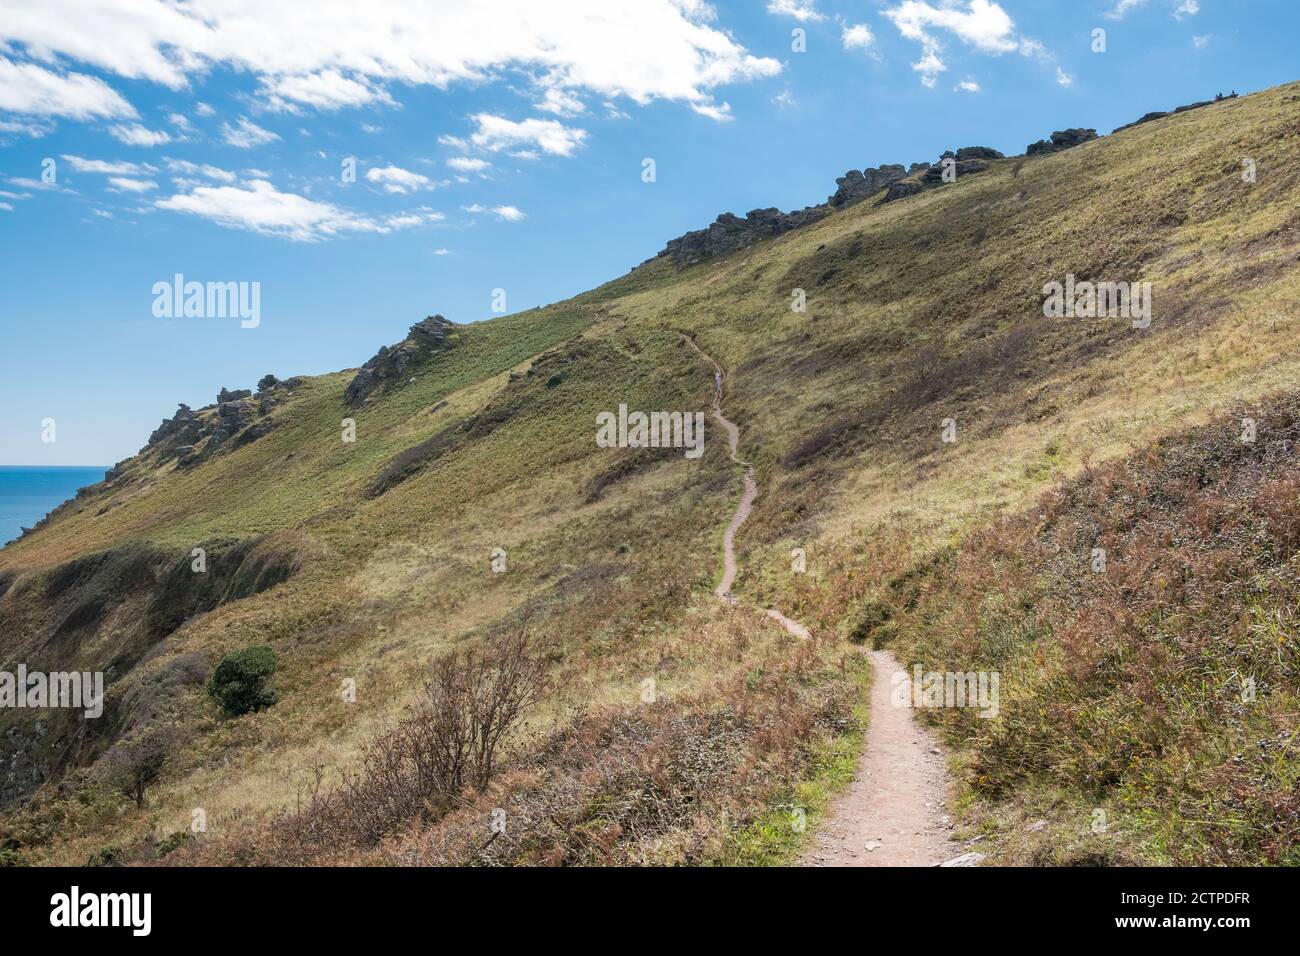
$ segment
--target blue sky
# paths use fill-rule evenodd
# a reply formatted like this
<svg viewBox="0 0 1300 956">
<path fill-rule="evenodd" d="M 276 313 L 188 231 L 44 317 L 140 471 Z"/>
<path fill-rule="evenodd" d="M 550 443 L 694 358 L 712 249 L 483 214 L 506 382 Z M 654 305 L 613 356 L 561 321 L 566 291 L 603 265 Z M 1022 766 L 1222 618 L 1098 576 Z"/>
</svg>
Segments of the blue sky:
<svg viewBox="0 0 1300 956">
<path fill-rule="evenodd" d="M 176 404 L 209 405 L 220 387 L 251 387 L 262 374 L 314 374 L 357 365 L 428 313 L 465 323 L 490 317 L 493 289 L 504 289 L 509 312 L 555 301 L 622 274 L 687 229 L 703 227 L 721 212 L 822 202 L 845 169 L 934 159 L 946 148 L 989 144 L 1011 155 L 1055 129 L 1087 125 L 1104 133 L 1142 114 L 1231 91 L 1250 92 L 1295 79 L 1300 4 L 1285 0 L 761 0 L 706 3 L 695 0 L 443 0 L 439 3 L 324 0 L 307 6 L 227 0 L 0 0 L 0 315 L 4 360 L 0 389 L 0 464 L 108 464 L 134 453 Z M 178 273 L 193 281 L 260 282 L 260 325 L 243 329 L 235 318 L 156 318 L 152 286 Z M 656 182 L 641 181 L 646 157 L 656 160 Z M 46 418 L 56 420 L 56 442 L 41 441 Z M 1106 30 L 1106 52 L 1092 52 L 1096 28 Z M 342 181 L 346 159 L 355 158 L 355 182 Z M 793 50 L 796 29 L 805 31 L 805 51 Z"/>
</svg>

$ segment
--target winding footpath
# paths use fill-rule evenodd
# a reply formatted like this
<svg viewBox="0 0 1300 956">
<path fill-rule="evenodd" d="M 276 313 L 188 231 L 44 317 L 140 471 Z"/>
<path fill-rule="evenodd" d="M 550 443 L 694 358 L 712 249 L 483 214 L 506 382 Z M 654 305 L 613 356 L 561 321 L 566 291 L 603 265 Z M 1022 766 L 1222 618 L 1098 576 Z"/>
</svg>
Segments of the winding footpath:
<svg viewBox="0 0 1300 956">
<path fill-rule="evenodd" d="M 909 708 L 892 705 L 893 675 L 903 670 L 887 650 L 872 650 L 869 655 L 874 669 L 866 738 L 854 780 L 836 802 L 800 862 L 807 866 L 934 866 L 950 860 L 958 851 L 950 837 L 951 824 L 943 809 L 946 796 L 945 756 L 933 734 L 915 722 Z M 720 364 L 697 346 L 690 336 L 681 337 L 714 368 L 713 417 L 727 433 L 731 460 L 744 467 L 742 498 L 725 532 L 723 544 L 724 574 L 713 594 L 730 607 L 738 604 L 732 590 L 738 571 L 734 536 L 750 515 L 758 490 L 753 466 L 738 456 L 739 428 L 722 413 L 724 372 Z M 765 609 L 766 616 L 800 639 L 809 639 L 809 629 L 774 609 Z"/>
</svg>

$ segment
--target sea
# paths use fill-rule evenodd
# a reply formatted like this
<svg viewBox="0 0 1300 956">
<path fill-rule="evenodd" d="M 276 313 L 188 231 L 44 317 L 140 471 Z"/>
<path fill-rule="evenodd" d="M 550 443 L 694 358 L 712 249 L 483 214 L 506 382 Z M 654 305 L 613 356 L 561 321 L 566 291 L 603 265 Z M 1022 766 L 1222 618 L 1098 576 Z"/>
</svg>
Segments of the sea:
<svg viewBox="0 0 1300 956">
<path fill-rule="evenodd" d="M 0 547 L 20 536 L 22 527 L 29 528 L 63 502 L 75 496 L 77 489 L 102 481 L 108 468 L 96 466 L 71 466 L 61 467 L 0 465 Z"/>
</svg>

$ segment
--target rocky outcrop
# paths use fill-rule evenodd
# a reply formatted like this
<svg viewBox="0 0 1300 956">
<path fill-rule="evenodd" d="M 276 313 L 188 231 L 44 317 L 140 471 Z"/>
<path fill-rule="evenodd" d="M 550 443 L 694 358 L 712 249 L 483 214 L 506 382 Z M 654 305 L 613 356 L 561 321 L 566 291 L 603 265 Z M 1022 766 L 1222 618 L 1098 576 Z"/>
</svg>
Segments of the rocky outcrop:
<svg viewBox="0 0 1300 956">
<path fill-rule="evenodd" d="M 1096 130 L 1091 128 L 1074 128 L 1065 130 L 1053 132 L 1049 140 L 1040 140 L 1028 146 L 1026 150 L 1026 156 L 1044 155 L 1058 152 L 1073 148 L 1084 143 L 1098 138 Z"/>
<path fill-rule="evenodd" d="M 669 242 L 659 256 L 668 256 L 681 265 L 691 264 L 708 258 L 733 252 L 761 239 L 773 237 L 819 220 L 829 214 L 830 208 L 821 206 L 783 214 L 776 208 L 753 210 L 743 219 L 731 213 L 723 213 L 708 228 L 687 233 Z"/>
<path fill-rule="evenodd" d="M 895 182 L 915 171 L 916 165 L 910 171 L 900 164 L 887 164 L 877 168 L 869 167 L 861 171 L 851 170 L 836 180 L 837 192 L 827 199 L 827 205 L 838 209 L 862 200 L 887 188 Z"/>
<path fill-rule="evenodd" d="M 955 159 L 959 161 L 974 160 L 993 160 L 1005 158 L 1004 154 L 997 150 L 990 147 L 977 146 L 959 148 L 955 154 Z"/>
<path fill-rule="evenodd" d="M 786 213 L 775 208 L 759 209 L 749 212 L 743 219 L 731 213 L 722 213 L 708 228 L 690 232 L 668 242 L 657 257 L 670 257 L 679 265 L 688 265 L 744 248 L 759 240 L 775 237 L 821 220 L 833 211 L 859 202 L 884 190 L 894 183 L 929 164 L 914 164 L 910 170 L 899 164 L 887 164 L 877 168 L 871 167 L 861 170 L 850 170 L 836 180 L 836 190 L 825 203 Z"/>
<path fill-rule="evenodd" d="M 397 381 L 408 372 L 419 366 L 433 354 L 449 346 L 449 332 L 456 326 L 441 315 L 433 315 L 412 326 L 406 338 L 392 347 L 382 346 L 378 353 L 363 365 L 345 391 L 344 402 L 352 406 L 361 405 L 378 389 L 388 383 Z"/>
<path fill-rule="evenodd" d="M 1238 93 L 1234 91 L 1226 96 L 1221 93 L 1217 94 L 1214 100 L 1201 101 L 1177 107 L 1171 111 L 1162 111 L 1150 112 L 1133 122 L 1116 128 L 1113 133 L 1118 132 L 1169 116 L 1178 114 L 1212 105 L 1216 103 L 1238 98 Z"/>
<path fill-rule="evenodd" d="M 159 463 L 175 460 L 181 468 L 190 468 L 213 457 L 224 447 L 237 448 L 269 433 L 276 423 L 268 414 L 275 403 L 266 398 L 254 399 L 250 390 L 231 390 L 223 388 L 219 394 L 217 404 L 197 411 L 182 403 L 171 419 L 164 420 L 152 434 L 139 456 L 154 455 Z M 111 482 L 123 477 L 129 462 L 121 462 L 109 471 L 104 480 Z"/>
<path fill-rule="evenodd" d="M 909 195 L 942 181 L 940 167 L 929 163 L 914 163 L 907 167 L 896 163 L 856 170 L 850 170 L 836 180 L 836 190 L 824 203 L 787 213 L 775 208 L 752 210 L 743 219 L 731 213 L 722 213 L 708 228 L 689 232 L 668 242 L 656 258 L 669 257 L 679 266 L 689 265 L 742 249 L 760 240 L 774 237 L 819 221 L 831 213 L 883 193 L 888 201 Z M 975 146 L 947 152 L 944 157 L 953 157 L 958 164 L 958 175 L 977 173 L 988 167 L 982 160 L 1003 159 L 1003 153 L 989 147 Z M 912 181 L 920 177 L 930 177 L 922 181 Z"/>
<path fill-rule="evenodd" d="M 878 204 L 884 205 L 945 184 L 944 174 L 946 168 L 952 168 L 956 180 L 985 171 L 989 168 L 986 160 L 1006 158 L 1000 152 L 988 147 L 962 147 L 955 152 L 947 150 L 936 164 L 915 164 L 907 177 L 891 185 Z"/>
</svg>

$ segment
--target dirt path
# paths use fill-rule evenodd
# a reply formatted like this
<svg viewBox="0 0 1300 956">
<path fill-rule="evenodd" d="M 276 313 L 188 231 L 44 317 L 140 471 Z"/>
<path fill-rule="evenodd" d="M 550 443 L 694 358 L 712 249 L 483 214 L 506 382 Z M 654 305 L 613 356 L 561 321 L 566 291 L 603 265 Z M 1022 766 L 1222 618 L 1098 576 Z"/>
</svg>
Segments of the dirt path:
<svg viewBox="0 0 1300 956">
<path fill-rule="evenodd" d="M 915 722 L 910 709 L 891 704 L 892 676 L 902 669 L 886 650 L 870 651 L 874 673 L 867 735 L 854 780 L 833 806 L 827 822 L 814 837 L 815 843 L 800 862 L 810 866 L 933 866 L 960 855 L 960 848 L 950 840 L 950 824 L 944 808 L 946 796 L 945 757 L 934 736 Z M 744 467 L 742 498 L 724 535 L 724 574 L 714 593 L 727 604 L 737 604 L 732 590 L 737 574 L 734 536 L 750 514 L 758 491 L 753 466 L 738 457 L 739 428 L 722 414 L 724 372 L 720 364 L 701 350 L 688 335 L 683 339 L 715 369 L 713 416 L 727 433 L 731 459 Z M 809 639 L 808 629 L 775 609 L 766 609 L 765 614 L 798 638 Z"/>
<path fill-rule="evenodd" d="M 724 534 L 723 549 L 724 573 L 714 592 L 719 599 L 734 605 L 736 601 L 732 590 L 738 571 L 735 549 L 735 535 L 751 513 L 753 503 L 757 495 L 757 485 L 753 466 L 738 457 L 739 427 L 724 416 L 721 409 L 724 375 L 721 365 L 700 349 L 690 337 L 683 335 L 684 339 L 694 351 L 711 364 L 715 371 L 715 387 L 713 401 L 713 417 L 727 431 L 730 459 L 745 468 L 742 495 L 736 511 Z M 765 613 L 795 636 L 806 639 L 810 636 L 806 628 L 772 608 Z"/>
<path fill-rule="evenodd" d="M 962 855 L 962 847 L 952 842 L 944 804 L 946 796 L 945 758 L 934 736 L 914 720 L 910 708 L 894 706 L 891 700 L 894 673 L 904 670 L 886 650 L 870 651 L 874 674 L 866 739 L 854 781 L 832 806 L 826 823 L 815 834 L 813 847 L 805 853 L 802 863 L 811 866 L 931 866 Z"/>
</svg>

